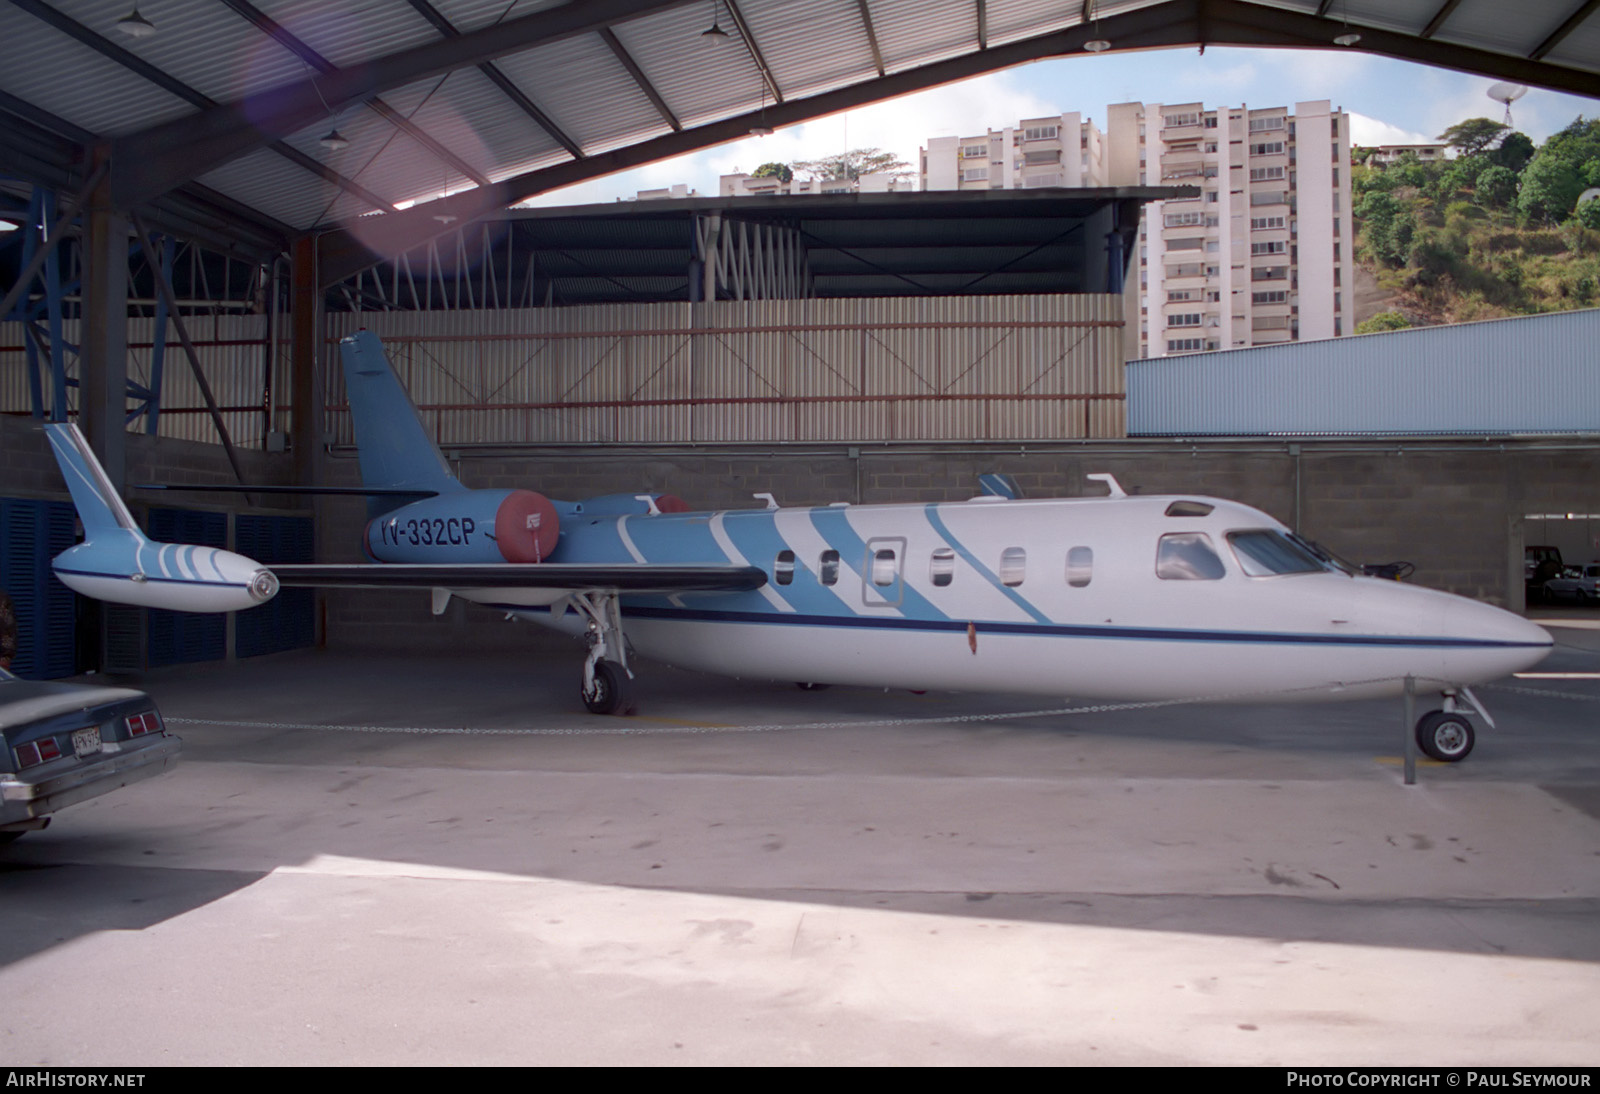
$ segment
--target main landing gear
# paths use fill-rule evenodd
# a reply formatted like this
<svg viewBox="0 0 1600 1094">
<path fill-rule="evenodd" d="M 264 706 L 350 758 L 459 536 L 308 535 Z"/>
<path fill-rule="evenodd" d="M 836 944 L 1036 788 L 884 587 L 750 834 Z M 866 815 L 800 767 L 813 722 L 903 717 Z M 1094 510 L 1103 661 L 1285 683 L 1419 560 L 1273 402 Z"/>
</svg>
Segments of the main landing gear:
<svg viewBox="0 0 1600 1094">
<path fill-rule="evenodd" d="M 631 715 L 637 711 L 631 685 L 633 675 L 627 664 L 626 642 L 622 630 L 617 594 L 609 592 L 587 592 L 572 594 L 571 602 L 587 619 L 586 638 L 590 648 L 583 669 L 582 700 L 591 713 L 605 715 Z"/>
<path fill-rule="evenodd" d="M 1458 696 L 1464 697 L 1469 705 L 1493 729 L 1494 722 L 1468 688 L 1448 690 L 1443 693 L 1444 708 L 1424 714 L 1417 722 L 1415 728 L 1416 743 L 1423 753 L 1437 761 L 1451 763 L 1459 762 L 1469 755 L 1475 745 L 1475 733 L 1471 722 L 1465 712 L 1458 710 Z"/>
</svg>

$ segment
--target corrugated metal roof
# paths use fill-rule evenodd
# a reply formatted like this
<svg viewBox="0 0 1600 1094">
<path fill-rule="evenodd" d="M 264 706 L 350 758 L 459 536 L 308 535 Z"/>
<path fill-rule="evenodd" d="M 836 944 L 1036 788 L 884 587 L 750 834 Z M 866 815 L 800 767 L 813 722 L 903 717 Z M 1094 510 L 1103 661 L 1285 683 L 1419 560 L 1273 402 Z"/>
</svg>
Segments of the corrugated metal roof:
<svg viewBox="0 0 1600 1094">
<path fill-rule="evenodd" d="M 439 35 L 413 7 L 401 2 L 329 3 L 324 0 L 253 0 L 253 4 L 282 28 L 336 66 L 347 67 L 436 39 Z M 257 87 L 272 86 L 258 82 Z"/>
<path fill-rule="evenodd" d="M 497 66 L 532 98 L 588 155 L 643 137 L 667 131 L 668 127 L 640 88 L 598 36 L 589 36 L 502 58 Z"/>
<path fill-rule="evenodd" d="M 615 26 L 616 36 L 670 108 L 686 127 L 758 107 L 761 91 L 760 71 L 747 51 L 734 39 L 703 39 L 700 33 L 708 28 L 709 7 L 694 5 L 664 12 Z"/>
<path fill-rule="evenodd" d="M 1600 309 L 1128 362 L 1129 435 L 1177 436 L 1498 434 L 1600 432 Z"/>
<path fill-rule="evenodd" d="M 502 179 L 565 162 L 571 155 L 475 66 L 491 63 L 590 156 L 669 134 L 669 124 L 602 36 L 612 33 L 672 113 L 690 130 L 735 118 L 763 106 L 765 83 L 728 7 L 699 0 L 440 0 L 433 4 L 461 35 L 501 26 L 530 42 L 543 12 L 566 28 L 559 36 L 502 54 L 487 40 L 444 83 L 415 56 L 448 36 L 410 4 L 394 0 L 332 5 L 322 0 L 253 0 L 263 14 L 341 70 L 387 61 L 401 73 L 378 89 L 382 98 L 489 178 Z M 98 0 L 18 0 L 0 7 L 0 40 L 7 44 L 0 89 L 84 131 L 131 138 L 122 155 L 150 149 L 150 127 L 197 113 L 198 107 L 135 68 L 142 62 L 219 104 L 268 103 L 267 90 L 304 87 L 313 66 L 239 12 L 212 0 L 148 0 L 143 12 L 156 26 L 155 36 L 133 40 L 114 29 L 123 10 Z M 1426 60 L 1434 44 L 1472 48 L 1479 71 L 1499 73 L 1503 56 L 1555 87 L 1600 91 L 1600 9 L 1566 0 L 1466 0 L 1449 6 L 1432 0 L 1234 0 L 1266 24 L 1293 16 L 1294 26 L 1269 30 L 1314 45 L 1335 26 L 1388 29 L 1401 37 L 1397 51 Z M 858 103 L 872 98 L 876 69 L 859 0 L 738 0 L 738 11 L 777 80 L 793 121 L 806 116 L 808 98 L 827 90 L 861 85 Z M 331 111 L 288 139 L 305 153 L 387 196 L 414 197 L 454 185 L 460 171 L 394 128 L 353 104 Z M 290 228 L 311 228 L 324 213 L 323 180 L 304 168 L 257 171 L 218 166 L 217 155 L 258 162 L 248 129 L 235 118 L 242 144 L 208 149 L 209 126 L 173 130 L 168 143 L 146 157 L 162 165 L 149 187 L 181 185 L 187 168 L 248 209 L 297 213 Z M 893 73 L 953 58 L 971 58 L 962 73 L 983 68 L 975 0 L 872 0 L 866 7 L 886 68 Z M 1194 6 L 1151 0 L 1098 0 L 1091 6 L 1054 0 L 988 0 L 983 6 L 991 57 L 996 47 L 1079 27 L 1086 13 L 1102 23 L 1150 8 L 1155 15 L 1109 35 L 1119 48 L 1141 48 L 1137 34 L 1203 34 Z M 354 144 L 342 154 L 327 153 L 316 141 L 334 123 Z M 707 131 L 673 147 L 682 150 L 727 139 L 727 132 Z M 1025 60 L 1060 50 L 1061 42 L 1041 41 L 1035 53 L 1005 54 Z M 75 132 L 51 172 L 50 179 L 67 172 Z M 703 38 L 714 12 L 729 38 Z M 1215 42 L 1250 18 L 1210 27 Z M 1426 41 L 1419 35 L 1437 16 L 1441 23 Z M 339 206 L 363 208 L 363 200 L 344 198 Z M 1542 62 L 1527 59 L 1539 48 L 1549 48 Z M 563 174 L 558 184 L 583 176 L 581 170 Z M 285 188 L 310 190 L 310 196 L 282 194 Z M 1551 37 L 1577 15 L 1565 37 Z"/>
<path fill-rule="evenodd" d="M 5 61 L 0 66 L 0 89 L 95 134 L 114 134 L 191 113 L 193 106 L 9 4 L 0 7 L 0 41 L 5 42 Z"/>
</svg>

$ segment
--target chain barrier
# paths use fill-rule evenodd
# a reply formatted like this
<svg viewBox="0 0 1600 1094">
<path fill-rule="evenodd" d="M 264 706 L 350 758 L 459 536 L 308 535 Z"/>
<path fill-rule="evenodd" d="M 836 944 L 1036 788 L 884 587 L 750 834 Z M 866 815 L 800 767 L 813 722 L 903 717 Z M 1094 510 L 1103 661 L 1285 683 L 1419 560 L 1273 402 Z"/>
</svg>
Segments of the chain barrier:
<svg viewBox="0 0 1600 1094">
<path fill-rule="evenodd" d="M 1558 691 L 1514 685 L 1493 684 L 1481 685 L 1483 690 L 1532 695 L 1569 700 L 1595 702 L 1600 702 L 1600 694 L 1589 694 Z"/>
<path fill-rule="evenodd" d="M 1263 699 L 1338 688 L 1356 688 L 1404 681 L 1398 676 L 1287 689 L 1266 690 L 1148 701 L 1097 704 L 1013 712 L 923 717 L 734 725 L 649 726 L 635 719 L 598 719 L 594 725 L 544 728 L 426 727 L 272 722 L 171 717 L 164 719 L 168 724 L 280 730 L 308 730 L 384 734 L 534 736 L 708 734 L 772 732 L 794 730 L 843 729 L 992 722 L 1155 709 L 1207 703 L 1221 703 Z M 1535 689 L 1514 689 L 1543 695 L 1560 695 Z"/>
</svg>

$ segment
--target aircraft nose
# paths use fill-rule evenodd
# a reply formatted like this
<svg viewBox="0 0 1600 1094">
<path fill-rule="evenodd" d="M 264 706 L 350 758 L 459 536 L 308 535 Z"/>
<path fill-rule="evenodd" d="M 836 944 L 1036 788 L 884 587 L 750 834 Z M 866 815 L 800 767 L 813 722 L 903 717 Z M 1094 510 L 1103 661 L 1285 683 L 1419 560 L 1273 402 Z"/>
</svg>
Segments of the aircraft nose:
<svg viewBox="0 0 1600 1094">
<path fill-rule="evenodd" d="M 1544 659 L 1553 647 L 1553 639 L 1545 629 L 1514 613 L 1476 601 L 1454 597 L 1445 614 L 1446 633 L 1464 640 L 1490 644 L 1492 666 L 1502 676 L 1529 668 Z"/>
</svg>

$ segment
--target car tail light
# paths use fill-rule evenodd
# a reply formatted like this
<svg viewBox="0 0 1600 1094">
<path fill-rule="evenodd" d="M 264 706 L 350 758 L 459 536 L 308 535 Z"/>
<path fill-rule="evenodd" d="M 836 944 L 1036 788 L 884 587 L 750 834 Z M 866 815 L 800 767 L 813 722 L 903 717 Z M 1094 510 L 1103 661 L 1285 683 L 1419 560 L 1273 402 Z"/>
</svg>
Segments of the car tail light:
<svg viewBox="0 0 1600 1094">
<path fill-rule="evenodd" d="M 19 768 L 30 767 L 56 759 L 61 755 L 59 746 L 54 738 L 45 738 L 18 746 L 15 750 Z"/>
<path fill-rule="evenodd" d="M 159 733 L 164 731 L 164 727 L 158 712 L 154 710 L 131 716 L 126 719 L 127 728 L 130 736 L 138 736 L 153 733 Z"/>
</svg>

